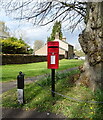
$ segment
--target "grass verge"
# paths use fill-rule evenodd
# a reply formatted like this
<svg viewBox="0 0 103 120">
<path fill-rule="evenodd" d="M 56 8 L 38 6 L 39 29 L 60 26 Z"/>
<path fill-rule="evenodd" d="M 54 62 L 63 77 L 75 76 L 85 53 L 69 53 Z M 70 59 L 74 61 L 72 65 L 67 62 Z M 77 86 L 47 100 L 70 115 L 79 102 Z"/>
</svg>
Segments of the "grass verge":
<svg viewBox="0 0 103 120">
<path fill-rule="evenodd" d="M 31 109 L 41 111 L 47 111 L 56 113 L 61 114 L 69 118 L 83 118 L 98 119 L 102 119 L 103 117 L 103 104 L 95 104 L 83 102 L 80 102 L 70 99 L 57 95 L 56 95 L 54 99 L 51 95 L 51 93 L 49 90 L 51 89 L 50 76 L 39 81 L 37 82 L 40 84 L 46 87 L 43 87 L 45 88 L 39 86 L 35 83 L 29 84 L 26 85 L 24 90 L 25 92 L 25 99 L 26 103 L 23 105 L 19 105 L 17 102 L 17 94 L 16 89 L 13 89 L 3 94 L 3 96 L 2 103 L 3 107 L 7 107 L 20 108 L 27 110 Z M 63 95 L 72 97 L 76 99 L 87 101 L 103 101 L 103 92 L 99 91 L 99 89 L 96 93 L 92 93 L 90 89 L 83 86 L 76 86 L 74 83 L 76 79 L 77 77 L 78 79 L 79 70 L 75 70 L 75 71 L 68 72 L 64 74 L 61 74 L 57 75 L 56 84 L 56 92 L 63 94 Z M 59 79 L 58 77 L 59 75 Z"/>
<path fill-rule="evenodd" d="M 16 80 L 16 78 L 19 72 L 21 71 L 25 74 L 25 78 L 28 77 L 32 77 L 40 75 L 47 73 L 50 73 L 50 69 L 47 69 L 47 62 L 39 62 L 37 63 L 23 64 L 7 65 L 2 65 L 2 77 L 1 81 L 3 82 L 7 82 L 11 81 Z M 58 71 L 71 68 L 74 67 L 76 67 L 82 65 L 84 61 L 78 60 L 72 60 L 62 59 L 64 60 L 60 60 L 59 63 L 59 69 L 56 71 Z"/>
</svg>

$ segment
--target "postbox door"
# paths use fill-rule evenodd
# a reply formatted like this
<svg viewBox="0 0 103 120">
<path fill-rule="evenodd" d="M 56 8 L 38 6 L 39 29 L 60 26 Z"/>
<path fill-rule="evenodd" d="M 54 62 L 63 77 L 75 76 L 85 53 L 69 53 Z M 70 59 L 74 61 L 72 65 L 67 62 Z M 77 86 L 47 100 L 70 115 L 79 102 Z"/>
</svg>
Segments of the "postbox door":
<svg viewBox="0 0 103 120">
<path fill-rule="evenodd" d="M 57 53 L 53 54 L 49 54 L 48 57 L 48 68 L 51 69 L 58 69 L 58 61 L 59 57 Z"/>
</svg>

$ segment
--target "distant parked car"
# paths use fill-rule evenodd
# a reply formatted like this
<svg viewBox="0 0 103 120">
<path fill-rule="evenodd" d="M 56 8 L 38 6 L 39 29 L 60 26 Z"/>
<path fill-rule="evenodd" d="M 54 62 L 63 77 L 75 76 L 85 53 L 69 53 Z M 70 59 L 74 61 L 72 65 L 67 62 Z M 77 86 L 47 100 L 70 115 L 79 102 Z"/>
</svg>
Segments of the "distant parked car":
<svg viewBox="0 0 103 120">
<path fill-rule="evenodd" d="M 74 59 L 78 59 L 77 55 L 76 57 L 75 55 Z"/>
<path fill-rule="evenodd" d="M 74 59 L 78 59 L 80 57 L 75 55 L 74 54 Z"/>
<path fill-rule="evenodd" d="M 85 60 L 85 56 L 83 56 L 81 57 L 77 58 L 80 60 Z"/>
</svg>

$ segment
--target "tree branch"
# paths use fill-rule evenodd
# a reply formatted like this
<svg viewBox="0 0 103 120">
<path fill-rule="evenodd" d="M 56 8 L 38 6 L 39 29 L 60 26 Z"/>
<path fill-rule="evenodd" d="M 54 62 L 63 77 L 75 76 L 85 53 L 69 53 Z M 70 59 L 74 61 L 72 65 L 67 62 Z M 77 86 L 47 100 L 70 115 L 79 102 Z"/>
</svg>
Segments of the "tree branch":
<svg viewBox="0 0 103 120">
<path fill-rule="evenodd" d="M 58 19 L 61 21 L 65 21 L 72 18 L 71 17 L 71 16 L 69 16 L 70 11 L 73 15 L 73 13 L 77 14 L 77 16 L 72 16 L 74 18 L 71 20 L 74 20 L 78 18 L 78 16 L 81 16 L 81 18 L 85 18 L 86 12 L 86 3 L 78 2 L 69 2 L 68 0 L 64 2 L 62 1 L 56 0 L 58 1 L 54 0 L 53 1 L 49 0 L 51 1 L 46 0 L 41 2 L 39 1 L 35 2 L 34 0 L 29 0 L 25 2 L 16 2 L 18 1 L 13 2 L 13 0 L 11 0 L 9 3 L 5 4 L 5 7 L 8 12 L 16 12 L 16 18 L 14 19 L 27 20 L 31 20 L 31 19 L 33 20 L 35 25 L 38 24 L 43 25 L 43 26 L 48 24 Z M 79 22 L 81 22 L 80 20 L 82 19 L 80 19 Z M 17 16 L 18 14 L 18 18 Z"/>
</svg>

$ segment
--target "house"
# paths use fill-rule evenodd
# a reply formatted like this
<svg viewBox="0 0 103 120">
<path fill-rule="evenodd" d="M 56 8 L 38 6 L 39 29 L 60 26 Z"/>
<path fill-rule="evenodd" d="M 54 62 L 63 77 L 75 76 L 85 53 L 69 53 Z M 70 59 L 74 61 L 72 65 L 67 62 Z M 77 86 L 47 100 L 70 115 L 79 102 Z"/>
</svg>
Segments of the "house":
<svg viewBox="0 0 103 120">
<path fill-rule="evenodd" d="M 72 45 L 68 44 L 68 42 L 66 42 L 66 38 L 64 38 L 61 40 L 60 41 L 59 36 L 60 35 L 56 34 L 54 42 L 55 41 L 59 41 L 59 55 L 64 55 L 64 58 L 69 59 L 73 59 L 74 53 L 73 47 L 74 48 Z M 38 55 L 47 56 L 47 42 L 44 46 L 36 51 L 35 50 L 35 55 Z"/>
<path fill-rule="evenodd" d="M 5 28 L 5 23 L 0 21 L 0 39 L 4 39 L 10 37 L 8 32 L 5 31 L 6 27 Z"/>
</svg>

